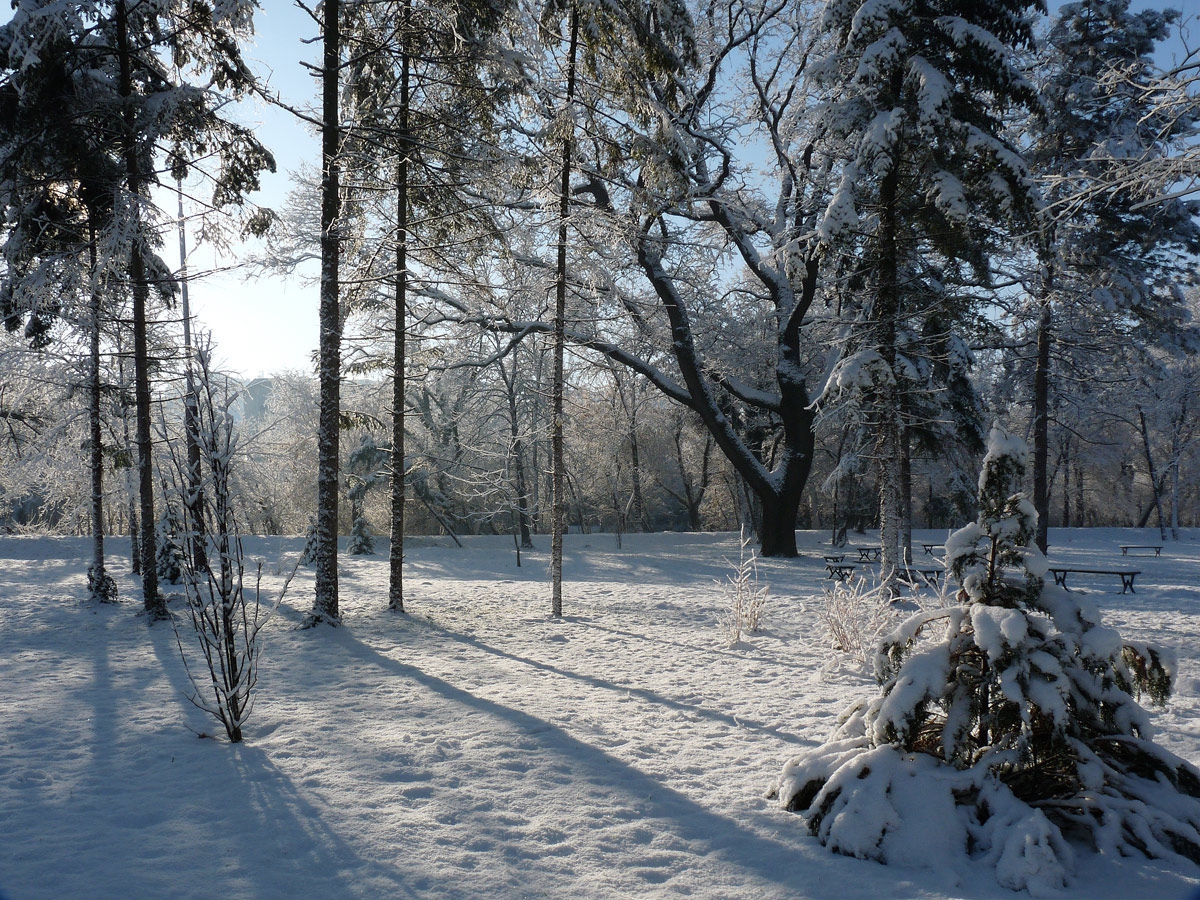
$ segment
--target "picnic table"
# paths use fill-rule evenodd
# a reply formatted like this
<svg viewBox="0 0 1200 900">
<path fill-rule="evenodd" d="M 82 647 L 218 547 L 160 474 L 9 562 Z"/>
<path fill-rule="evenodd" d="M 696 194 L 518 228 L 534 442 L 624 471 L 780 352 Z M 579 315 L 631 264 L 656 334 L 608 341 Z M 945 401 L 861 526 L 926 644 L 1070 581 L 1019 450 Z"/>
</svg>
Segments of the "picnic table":
<svg viewBox="0 0 1200 900">
<path fill-rule="evenodd" d="M 1141 570 L 1084 568 L 1078 567 L 1050 567 L 1055 583 L 1067 590 L 1066 579 L 1068 574 L 1079 574 L 1112 575 L 1120 577 L 1122 584 L 1122 594 L 1129 593 L 1136 593 L 1134 586 L 1135 577 L 1139 574 Z"/>
<path fill-rule="evenodd" d="M 856 548 L 859 555 L 859 562 L 879 561 L 881 557 L 881 547 L 860 547 Z"/>
<path fill-rule="evenodd" d="M 834 554 L 826 555 L 823 557 L 826 563 L 842 563 L 845 558 L 845 553 L 841 554 Z"/>
<path fill-rule="evenodd" d="M 919 567 L 915 570 L 920 573 L 927 581 L 931 581 L 934 586 L 940 586 L 942 576 L 945 570 L 940 567 Z"/>
<path fill-rule="evenodd" d="M 932 556 L 935 549 L 944 549 L 945 544 L 927 543 L 920 544 L 923 548 L 926 555 Z"/>
<path fill-rule="evenodd" d="M 839 581 L 844 582 L 853 574 L 857 567 L 855 564 L 835 563 L 828 563 L 826 567 L 828 571 L 827 578 L 835 578 Z"/>
<path fill-rule="evenodd" d="M 1119 545 L 1123 556 L 1129 555 L 1129 550 L 1139 550 L 1154 551 L 1154 556 L 1157 557 L 1161 556 L 1162 545 Z"/>
</svg>

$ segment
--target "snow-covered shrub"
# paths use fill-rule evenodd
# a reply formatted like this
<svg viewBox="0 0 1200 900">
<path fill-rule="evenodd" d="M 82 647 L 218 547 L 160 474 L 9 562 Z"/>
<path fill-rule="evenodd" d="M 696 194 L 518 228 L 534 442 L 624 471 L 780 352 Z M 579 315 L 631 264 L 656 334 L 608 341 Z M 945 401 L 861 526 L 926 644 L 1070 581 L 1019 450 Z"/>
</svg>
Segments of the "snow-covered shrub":
<svg viewBox="0 0 1200 900">
<path fill-rule="evenodd" d="M 721 621 L 722 634 L 728 646 L 735 646 L 740 640 L 743 632 L 754 633 L 760 629 L 770 586 L 759 587 L 757 571 L 757 553 L 751 546 L 753 538 L 743 528 L 740 540 L 739 562 L 733 566 L 733 572 L 727 575 L 724 587 L 727 604 L 726 612 Z"/>
<path fill-rule="evenodd" d="M 856 578 L 840 582 L 824 591 L 824 602 L 819 611 L 819 618 L 826 631 L 830 647 L 836 651 L 855 658 L 868 668 L 872 666 L 878 641 L 895 623 L 900 613 L 891 596 L 881 591 L 878 585 L 870 586 L 864 579 Z"/>
<path fill-rule="evenodd" d="M 93 565 L 88 568 L 87 575 L 88 593 L 90 601 L 102 603 L 116 603 L 118 596 L 118 589 L 114 579 L 102 568 L 97 575 L 97 566 Z"/>
<path fill-rule="evenodd" d="M 190 619 L 207 674 L 200 674 L 199 662 L 191 658 L 176 627 L 177 645 L 194 690 L 188 699 L 220 722 L 231 742 L 241 742 L 245 724 L 252 710 L 261 648 L 260 633 L 290 584 L 290 574 L 277 597 L 269 604 L 263 604 L 260 562 L 252 586 L 246 584 L 243 548 L 236 521 L 231 467 L 238 441 L 230 408 L 235 397 L 226 390 L 219 399 L 215 394 L 205 355 L 201 353 L 195 439 L 201 453 L 201 503 L 184 509 L 187 532 L 203 542 L 205 551 L 194 559 L 183 556 L 183 578 Z M 176 459 L 177 476 L 182 483 L 186 462 Z"/>
<path fill-rule="evenodd" d="M 860 858 L 942 866 L 952 857 L 971 858 L 992 866 L 1000 884 L 1041 894 L 1065 886 L 1073 867 L 1075 841 L 1112 854 L 1139 852 L 1158 858 L 1200 860 L 1200 770 L 1152 743 L 1147 715 L 1134 698 L 1141 693 L 1160 703 L 1169 692 L 1173 664 L 1161 650 L 1123 643 L 1117 631 L 1104 626 L 1094 602 L 1043 581 L 1047 561 L 1032 544 L 1037 514 L 1019 489 L 1025 468 L 1026 446 L 996 427 L 992 431 L 979 485 L 980 517 L 948 539 L 947 569 L 960 586 L 957 605 L 913 614 L 882 642 L 876 663 L 881 694 L 848 710 L 826 743 L 789 761 L 771 792 L 784 808 L 803 813 L 812 832 L 829 848 Z"/>
</svg>

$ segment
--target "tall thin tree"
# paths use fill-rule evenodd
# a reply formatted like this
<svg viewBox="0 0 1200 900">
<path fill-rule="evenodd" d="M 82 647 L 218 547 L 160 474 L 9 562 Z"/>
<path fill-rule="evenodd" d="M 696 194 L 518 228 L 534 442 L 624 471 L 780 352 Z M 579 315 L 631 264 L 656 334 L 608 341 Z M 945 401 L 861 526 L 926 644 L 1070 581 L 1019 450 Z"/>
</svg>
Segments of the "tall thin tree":
<svg viewBox="0 0 1200 900">
<path fill-rule="evenodd" d="M 319 346 L 320 409 L 319 413 L 315 581 L 314 605 L 305 623 L 310 626 L 322 623 L 336 624 L 340 621 L 338 566 L 338 502 L 342 319 L 340 304 L 340 219 L 341 209 L 340 160 L 342 131 L 340 123 L 341 7 L 339 0 L 325 0 L 322 12 L 322 64 L 320 73 L 322 92 L 322 136 Z"/>
</svg>

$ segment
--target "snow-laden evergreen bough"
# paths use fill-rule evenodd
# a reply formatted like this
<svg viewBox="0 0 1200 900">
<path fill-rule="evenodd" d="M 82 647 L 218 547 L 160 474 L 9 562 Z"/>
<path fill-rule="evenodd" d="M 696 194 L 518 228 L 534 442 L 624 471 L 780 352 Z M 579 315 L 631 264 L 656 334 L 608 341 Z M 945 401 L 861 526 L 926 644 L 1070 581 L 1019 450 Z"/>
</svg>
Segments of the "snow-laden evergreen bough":
<svg viewBox="0 0 1200 900">
<path fill-rule="evenodd" d="M 1162 705 L 1171 691 L 1173 660 L 1160 649 L 1123 642 L 1086 596 L 1043 582 L 1048 563 L 1033 543 L 1037 518 L 1031 503 L 1020 490 L 1027 454 L 1024 443 L 994 426 L 979 481 L 979 519 L 950 536 L 946 549 L 947 570 L 960 586 L 957 606 L 914 614 L 881 642 L 875 659 L 880 695 L 849 708 L 826 743 L 789 761 L 770 792 L 783 808 L 803 813 L 813 834 L 830 849 L 855 857 L 911 865 L 943 866 L 955 858 L 991 864 L 1001 885 L 1039 895 L 1067 884 L 1078 843 L 1101 852 L 1200 862 L 1200 770 L 1152 743 L 1150 722 L 1137 697 Z"/>
</svg>

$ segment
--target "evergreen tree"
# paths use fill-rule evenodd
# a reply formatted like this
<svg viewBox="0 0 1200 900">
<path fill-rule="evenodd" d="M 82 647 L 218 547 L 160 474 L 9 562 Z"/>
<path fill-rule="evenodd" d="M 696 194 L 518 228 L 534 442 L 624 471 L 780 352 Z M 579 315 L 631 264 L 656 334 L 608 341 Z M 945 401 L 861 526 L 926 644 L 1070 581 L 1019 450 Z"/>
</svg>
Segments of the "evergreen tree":
<svg viewBox="0 0 1200 900">
<path fill-rule="evenodd" d="M 156 530 L 156 572 L 160 581 L 171 584 L 179 584 L 182 577 L 182 565 L 185 557 L 179 538 L 182 528 L 170 502 L 164 502 Z"/>
<path fill-rule="evenodd" d="M 353 555 L 370 555 L 375 553 L 374 543 L 370 526 L 365 516 L 360 513 L 353 519 L 348 550 Z"/>
<path fill-rule="evenodd" d="M 349 456 L 347 463 L 347 498 L 350 502 L 352 527 L 349 552 L 354 555 L 374 554 L 375 550 L 370 527 L 363 510 L 364 498 L 371 488 L 385 481 L 384 469 L 390 454 L 378 446 L 371 434 L 363 434 L 359 445 Z"/>
<path fill-rule="evenodd" d="M 36 0 L 18 5 L 0 34 L 8 119 L 23 123 L 21 152 L 53 161 L 46 178 L 25 180 L 29 193 L 18 199 L 28 209 L 31 197 L 53 195 L 91 210 L 90 233 L 102 257 L 91 269 L 124 273 L 124 289 L 132 299 L 132 328 L 143 606 L 153 619 L 167 615 L 156 587 L 149 336 L 151 289 L 170 295 L 172 282 L 168 269 L 154 253 L 160 239 L 153 218 L 150 193 L 162 155 L 170 153 L 172 174 L 182 179 L 197 159 L 210 174 L 215 208 L 240 204 L 245 193 L 256 188 L 258 173 L 274 161 L 249 130 L 226 119 L 219 113 L 228 98 L 248 91 L 253 79 L 237 50 L 237 39 L 251 29 L 251 4 L 210 5 L 199 0 L 167 5 L 118 0 L 66 3 L 61 0 Z M 60 104 L 43 105 L 48 90 L 69 100 L 67 121 L 82 123 L 78 140 L 58 145 L 67 135 L 59 128 L 38 128 L 38 118 L 54 119 L 65 108 Z M 203 72 L 207 84 L 200 86 L 177 80 L 178 72 Z M 26 302 L 12 289 L 4 291 L 9 309 Z M 35 309 L 31 322 L 46 319 Z M 164 60 L 175 65 L 174 75 Z"/>
<path fill-rule="evenodd" d="M 112 199 L 121 181 L 120 167 L 104 145 L 103 108 L 96 95 L 103 92 L 89 82 L 90 63 L 73 52 L 69 31 L 48 29 L 40 37 L 43 46 L 35 65 L 20 67 L 24 39 L 17 19 L 0 30 L 0 170 L 0 188 L 7 214 L 0 229 L 5 276 L 0 283 L 0 317 L 10 332 L 25 323 L 25 335 L 33 347 L 44 347 L 51 339 L 51 326 L 59 316 L 87 333 L 89 352 L 88 376 L 89 466 L 91 471 L 93 552 L 88 574 L 89 594 L 95 600 L 110 601 L 116 598 L 116 584 L 105 571 L 101 397 L 101 331 L 117 299 L 113 267 L 99 244 L 111 230 L 114 210 Z"/>
<path fill-rule="evenodd" d="M 304 533 L 305 541 L 298 561 L 298 565 L 305 566 L 314 566 L 317 556 L 316 524 L 315 517 L 310 517 Z"/>
<path fill-rule="evenodd" d="M 394 315 L 385 330 L 391 330 L 392 430 L 391 468 L 392 474 L 389 574 L 389 609 L 404 612 L 403 571 L 405 500 L 406 343 L 409 331 L 408 312 L 415 284 L 458 267 L 446 259 L 447 244 L 456 256 L 479 233 L 493 230 L 467 185 L 487 178 L 479 170 L 496 161 L 488 143 L 495 106 L 507 97 L 506 77 L 491 41 L 511 4 L 508 0 L 458 0 L 433 4 L 411 0 L 400 0 L 356 8 L 348 23 L 345 38 L 355 62 L 347 74 L 352 96 L 354 129 L 349 133 L 347 151 L 356 161 L 352 190 L 358 197 L 390 197 L 395 207 L 379 238 L 394 247 L 392 269 L 372 249 L 355 281 L 391 284 Z M 363 203 L 362 215 L 376 215 L 387 205 Z"/>
<path fill-rule="evenodd" d="M 1037 200 L 1029 170 L 1002 130 L 1013 108 L 1036 107 L 1036 92 L 1016 67 L 1016 53 L 1032 41 L 1031 11 L 1041 7 L 1040 0 L 1004 0 L 981 4 L 916 0 L 888 3 L 836 0 L 828 5 L 822 21 L 831 43 L 814 70 L 826 96 L 822 117 L 827 141 L 842 147 L 841 183 L 817 229 L 836 261 L 847 292 L 863 297 L 835 384 L 860 394 L 878 471 L 883 579 L 890 584 L 901 564 L 900 531 L 907 416 L 914 403 L 904 395 L 920 386 L 910 375 L 914 362 L 906 356 L 906 332 L 920 330 L 920 321 L 940 306 L 940 319 L 949 327 L 964 314 L 945 300 L 961 304 L 963 295 L 942 290 L 943 284 L 990 285 L 988 250 L 996 245 L 996 229 L 1010 235 L 1021 232 Z"/>
<path fill-rule="evenodd" d="M 1107 346 L 1112 354 L 1123 355 L 1142 348 L 1197 349 L 1200 338 L 1187 312 L 1181 288 L 1196 283 L 1195 254 L 1200 253 L 1200 204 L 1176 198 L 1145 205 L 1140 184 L 1097 192 L 1108 179 L 1117 159 L 1165 156 L 1171 147 L 1194 139 L 1200 124 L 1200 111 L 1188 108 L 1156 109 L 1153 95 L 1140 87 L 1153 69 L 1153 53 L 1179 14 L 1149 9 L 1131 13 L 1129 0 L 1085 0 L 1060 7 L 1038 62 L 1044 113 L 1035 130 L 1036 140 L 1028 155 L 1044 186 L 1046 199 L 1040 246 L 1040 283 L 1034 286 L 1031 307 L 1037 351 L 1032 374 L 1034 502 L 1039 514 L 1038 545 L 1046 552 L 1050 502 L 1049 449 L 1054 396 L 1099 377 L 1100 347 Z"/>
<path fill-rule="evenodd" d="M 1116 631 L 1103 625 L 1096 605 L 1085 596 L 1042 581 L 1048 564 L 1035 543 L 1037 512 L 1020 488 L 1026 472 L 1027 447 L 997 426 L 991 432 L 979 482 L 979 519 L 952 535 L 946 546 L 947 569 L 960 586 L 958 606 L 913 615 L 881 643 L 876 662 L 881 695 L 849 710 L 827 743 L 790 761 L 773 791 L 784 807 L 804 813 L 814 834 L 834 851 L 885 861 L 913 845 L 902 834 L 920 820 L 929 834 L 929 810 L 939 809 L 939 844 L 989 862 L 1004 886 L 1035 891 L 1062 887 L 1074 858 L 1069 841 L 1086 836 L 1100 852 L 1141 852 L 1153 857 L 1200 859 L 1200 770 L 1151 743 L 1149 719 L 1134 698 L 1143 693 L 1160 705 L 1170 695 L 1172 663 L 1162 650 L 1143 645 L 1124 644 Z M 940 624 L 942 637 L 929 635 Z"/>
</svg>

